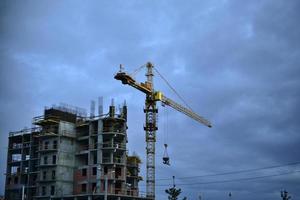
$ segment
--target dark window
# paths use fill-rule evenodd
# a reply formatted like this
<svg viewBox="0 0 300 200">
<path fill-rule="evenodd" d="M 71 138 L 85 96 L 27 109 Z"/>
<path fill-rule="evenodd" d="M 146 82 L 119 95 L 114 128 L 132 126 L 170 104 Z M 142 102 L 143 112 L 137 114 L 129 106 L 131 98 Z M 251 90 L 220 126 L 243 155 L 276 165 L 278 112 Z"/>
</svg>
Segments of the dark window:
<svg viewBox="0 0 300 200">
<path fill-rule="evenodd" d="M 93 167 L 92 171 L 93 169 L 92 174 L 95 175 L 97 174 L 97 169 L 98 168 L 94 167 Z"/>
<path fill-rule="evenodd" d="M 47 172 L 45 171 L 43 171 L 43 180 L 46 180 Z"/>
<path fill-rule="evenodd" d="M 7 181 L 7 184 L 10 184 L 11 182 L 11 177 L 9 177 Z"/>
<path fill-rule="evenodd" d="M 86 192 L 87 185 L 85 184 L 80 185 L 82 186 L 81 189 L 82 192 Z"/>
<path fill-rule="evenodd" d="M 48 149 L 49 143 L 49 141 L 45 141 L 44 145 L 44 149 Z"/>
<path fill-rule="evenodd" d="M 46 187 L 44 186 L 42 186 L 42 196 L 46 195 Z"/>
<path fill-rule="evenodd" d="M 52 164 L 56 164 L 56 155 L 53 155 L 52 158 Z"/>
<path fill-rule="evenodd" d="M 118 177 L 122 175 L 122 169 L 118 167 L 119 168 L 116 168 L 115 174 L 116 172 L 116 177 Z"/>
<path fill-rule="evenodd" d="M 97 154 L 94 154 L 93 159 L 94 163 L 92 164 L 97 164 Z"/>
<path fill-rule="evenodd" d="M 54 170 L 52 170 L 52 179 L 53 181 L 56 177 L 56 171 Z"/>
<path fill-rule="evenodd" d="M 87 174 L 87 169 L 85 168 L 83 169 L 82 170 L 82 176 L 86 176 Z"/>
<path fill-rule="evenodd" d="M 24 183 L 27 184 L 28 180 L 28 176 L 25 176 Z"/>
<path fill-rule="evenodd" d="M 14 180 L 14 184 L 18 184 L 18 177 L 15 177 Z"/>
<path fill-rule="evenodd" d="M 52 185 L 51 188 L 51 195 L 54 195 L 55 193 L 55 186 Z"/>
<path fill-rule="evenodd" d="M 37 175 L 34 175 L 33 178 L 34 183 L 37 179 Z"/>
<path fill-rule="evenodd" d="M 92 188 L 94 194 L 96 191 L 96 183 L 92 183 Z"/>
<path fill-rule="evenodd" d="M 108 172 L 108 168 L 106 167 L 104 167 L 104 174 L 107 174 Z"/>
<path fill-rule="evenodd" d="M 53 141 L 53 149 L 57 149 L 57 141 L 55 141 L 57 140 Z"/>
<path fill-rule="evenodd" d="M 48 164 L 48 157 L 46 156 L 44 156 L 44 164 Z"/>
</svg>

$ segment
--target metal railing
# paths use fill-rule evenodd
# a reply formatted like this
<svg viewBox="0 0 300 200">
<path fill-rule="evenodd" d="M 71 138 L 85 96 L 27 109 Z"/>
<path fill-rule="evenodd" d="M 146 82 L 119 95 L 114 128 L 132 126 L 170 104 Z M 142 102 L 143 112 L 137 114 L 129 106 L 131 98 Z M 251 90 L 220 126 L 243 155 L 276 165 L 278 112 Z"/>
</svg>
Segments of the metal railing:
<svg viewBox="0 0 300 200">
<path fill-rule="evenodd" d="M 57 122 L 57 124 L 60 120 L 58 116 L 50 115 L 41 115 L 43 116 L 38 116 L 33 118 L 32 121 L 33 125 L 34 124 L 38 123 L 44 120 L 50 120 L 54 122 Z"/>
<path fill-rule="evenodd" d="M 102 148 L 117 148 L 118 150 L 118 148 L 122 149 L 126 149 L 126 144 L 124 143 L 119 143 L 105 142 L 106 143 L 102 143 Z"/>
<path fill-rule="evenodd" d="M 126 144 L 124 143 L 116 143 L 106 142 L 104 143 L 100 143 L 100 147 L 103 148 L 117 149 L 126 150 Z M 77 152 L 79 152 L 89 150 L 93 150 L 98 149 L 98 143 L 93 143 L 95 144 L 81 145 L 77 147 Z"/>
<path fill-rule="evenodd" d="M 27 128 L 23 129 L 20 131 L 11 132 L 9 133 L 9 137 L 22 135 L 27 134 L 31 134 L 33 132 L 39 132 L 41 129 L 41 127 L 36 127 L 32 128 Z"/>
<path fill-rule="evenodd" d="M 114 159 L 108 158 L 102 158 L 102 163 L 105 164 L 113 163 L 114 164 L 125 164 L 125 160 L 120 158 L 112 158 Z"/>
</svg>

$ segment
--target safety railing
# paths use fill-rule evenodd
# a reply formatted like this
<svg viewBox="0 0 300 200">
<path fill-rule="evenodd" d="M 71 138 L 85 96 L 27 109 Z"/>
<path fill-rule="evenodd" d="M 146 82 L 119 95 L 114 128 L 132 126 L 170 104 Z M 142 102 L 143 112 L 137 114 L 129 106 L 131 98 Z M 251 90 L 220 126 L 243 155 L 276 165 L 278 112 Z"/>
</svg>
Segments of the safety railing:
<svg viewBox="0 0 300 200">
<path fill-rule="evenodd" d="M 125 160 L 120 158 L 116 158 L 110 159 L 112 158 L 104 158 L 106 157 L 102 158 L 102 163 L 105 164 L 125 164 L 124 160 L 125 162 Z"/>
<path fill-rule="evenodd" d="M 60 120 L 58 116 L 50 115 L 41 115 L 43 116 L 38 116 L 33 118 L 32 121 L 33 124 L 38 124 L 42 122 L 45 122 L 58 123 Z"/>
<path fill-rule="evenodd" d="M 36 127 L 32 128 L 27 128 L 23 129 L 20 131 L 11 132 L 9 133 L 9 137 L 17 136 L 27 134 L 31 134 L 33 132 L 39 132 L 41 129 L 41 127 Z"/>
<path fill-rule="evenodd" d="M 102 143 L 102 148 L 117 148 L 118 150 L 118 148 L 122 149 L 126 149 L 126 144 L 124 143 L 119 143 L 105 142 L 106 143 Z"/>
</svg>

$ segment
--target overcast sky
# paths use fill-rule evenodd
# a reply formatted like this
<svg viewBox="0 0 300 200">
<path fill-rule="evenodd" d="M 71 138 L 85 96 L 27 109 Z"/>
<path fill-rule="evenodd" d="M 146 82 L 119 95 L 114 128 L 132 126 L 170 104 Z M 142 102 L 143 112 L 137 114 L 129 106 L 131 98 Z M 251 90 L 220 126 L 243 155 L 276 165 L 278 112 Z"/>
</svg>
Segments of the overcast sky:
<svg viewBox="0 0 300 200">
<path fill-rule="evenodd" d="M 159 108 L 159 128 L 157 135 L 156 178 L 169 180 L 157 180 L 156 199 L 168 199 L 164 192 L 172 183 L 171 177 L 175 175 L 177 185 L 189 199 L 198 199 L 199 194 L 206 199 L 226 199 L 231 191 L 234 199 L 252 200 L 257 199 L 271 200 L 280 199 L 280 190 L 284 188 L 297 200 L 300 195 L 300 170 L 300 165 L 284 166 L 289 163 L 300 162 L 300 25 L 300 0 L 231 0 L 181 1 L 142 0 L 114 1 L 24 1 L 5 0 L 0 2 L 0 119 L 1 143 L 0 164 L 0 194 L 4 192 L 4 175 L 6 167 L 7 142 L 8 132 L 30 127 L 32 117 L 42 115 L 44 107 L 62 102 L 89 109 L 91 100 L 103 95 L 106 111 L 112 97 L 118 105 L 127 100 L 129 116 L 128 120 L 129 152 L 137 151 L 145 164 L 145 141 L 143 129 L 144 119 L 143 107 L 145 96 L 140 92 L 113 79 L 114 73 L 118 71 L 118 66 L 122 63 L 127 71 L 131 72 L 150 60 L 185 99 L 194 111 L 210 120 L 214 127 L 210 129 L 169 108 Z M 155 76 L 155 88 L 162 91 L 168 96 L 182 103 L 158 76 Z M 278 165 L 283 166 L 245 173 L 199 177 L 195 176 L 261 168 Z M 162 165 L 163 142 L 168 143 L 171 166 Z M 136 78 L 140 81 L 145 81 L 144 70 Z M 145 181 L 142 181 L 140 190 L 145 191 Z M 145 175 L 145 165 L 142 164 L 142 174 Z M 239 179 L 252 179 L 227 182 Z"/>
</svg>

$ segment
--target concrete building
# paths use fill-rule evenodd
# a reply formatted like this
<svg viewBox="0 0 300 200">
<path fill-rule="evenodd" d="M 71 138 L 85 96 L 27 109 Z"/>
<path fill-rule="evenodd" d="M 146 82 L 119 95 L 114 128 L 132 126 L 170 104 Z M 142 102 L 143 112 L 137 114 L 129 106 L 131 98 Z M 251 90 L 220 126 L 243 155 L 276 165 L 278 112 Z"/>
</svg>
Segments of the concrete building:
<svg viewBox="0 0 300 200">
<path fill-rule="evenodd" d="M 5 192 L 5 198 L 9 200 L 26 199 L 44 200 L 49 199 L 81 200 L 82 199 L 110 199 L 129 200 L 134 199 L 138 200 L 147 198 L 141 196 L 139 190 L 138 184 L 141 179 L 139 175 L 139 168 L 140 160 L 137 155 L 128 156 L 126 146 L 127 142 L 127 108 L 125 103 L 117 115 L 113 103 L 109 108 L 109 114 L 96 116 L 92 113 L 90 117 L 83 116 L 77 109 L 72 109 L 65 106 L 46 108 L 43 116 L 33 118 L 33 128 L 23 130 L 16 132 L 11 132 L 9 135 Z"/>
</svg>

